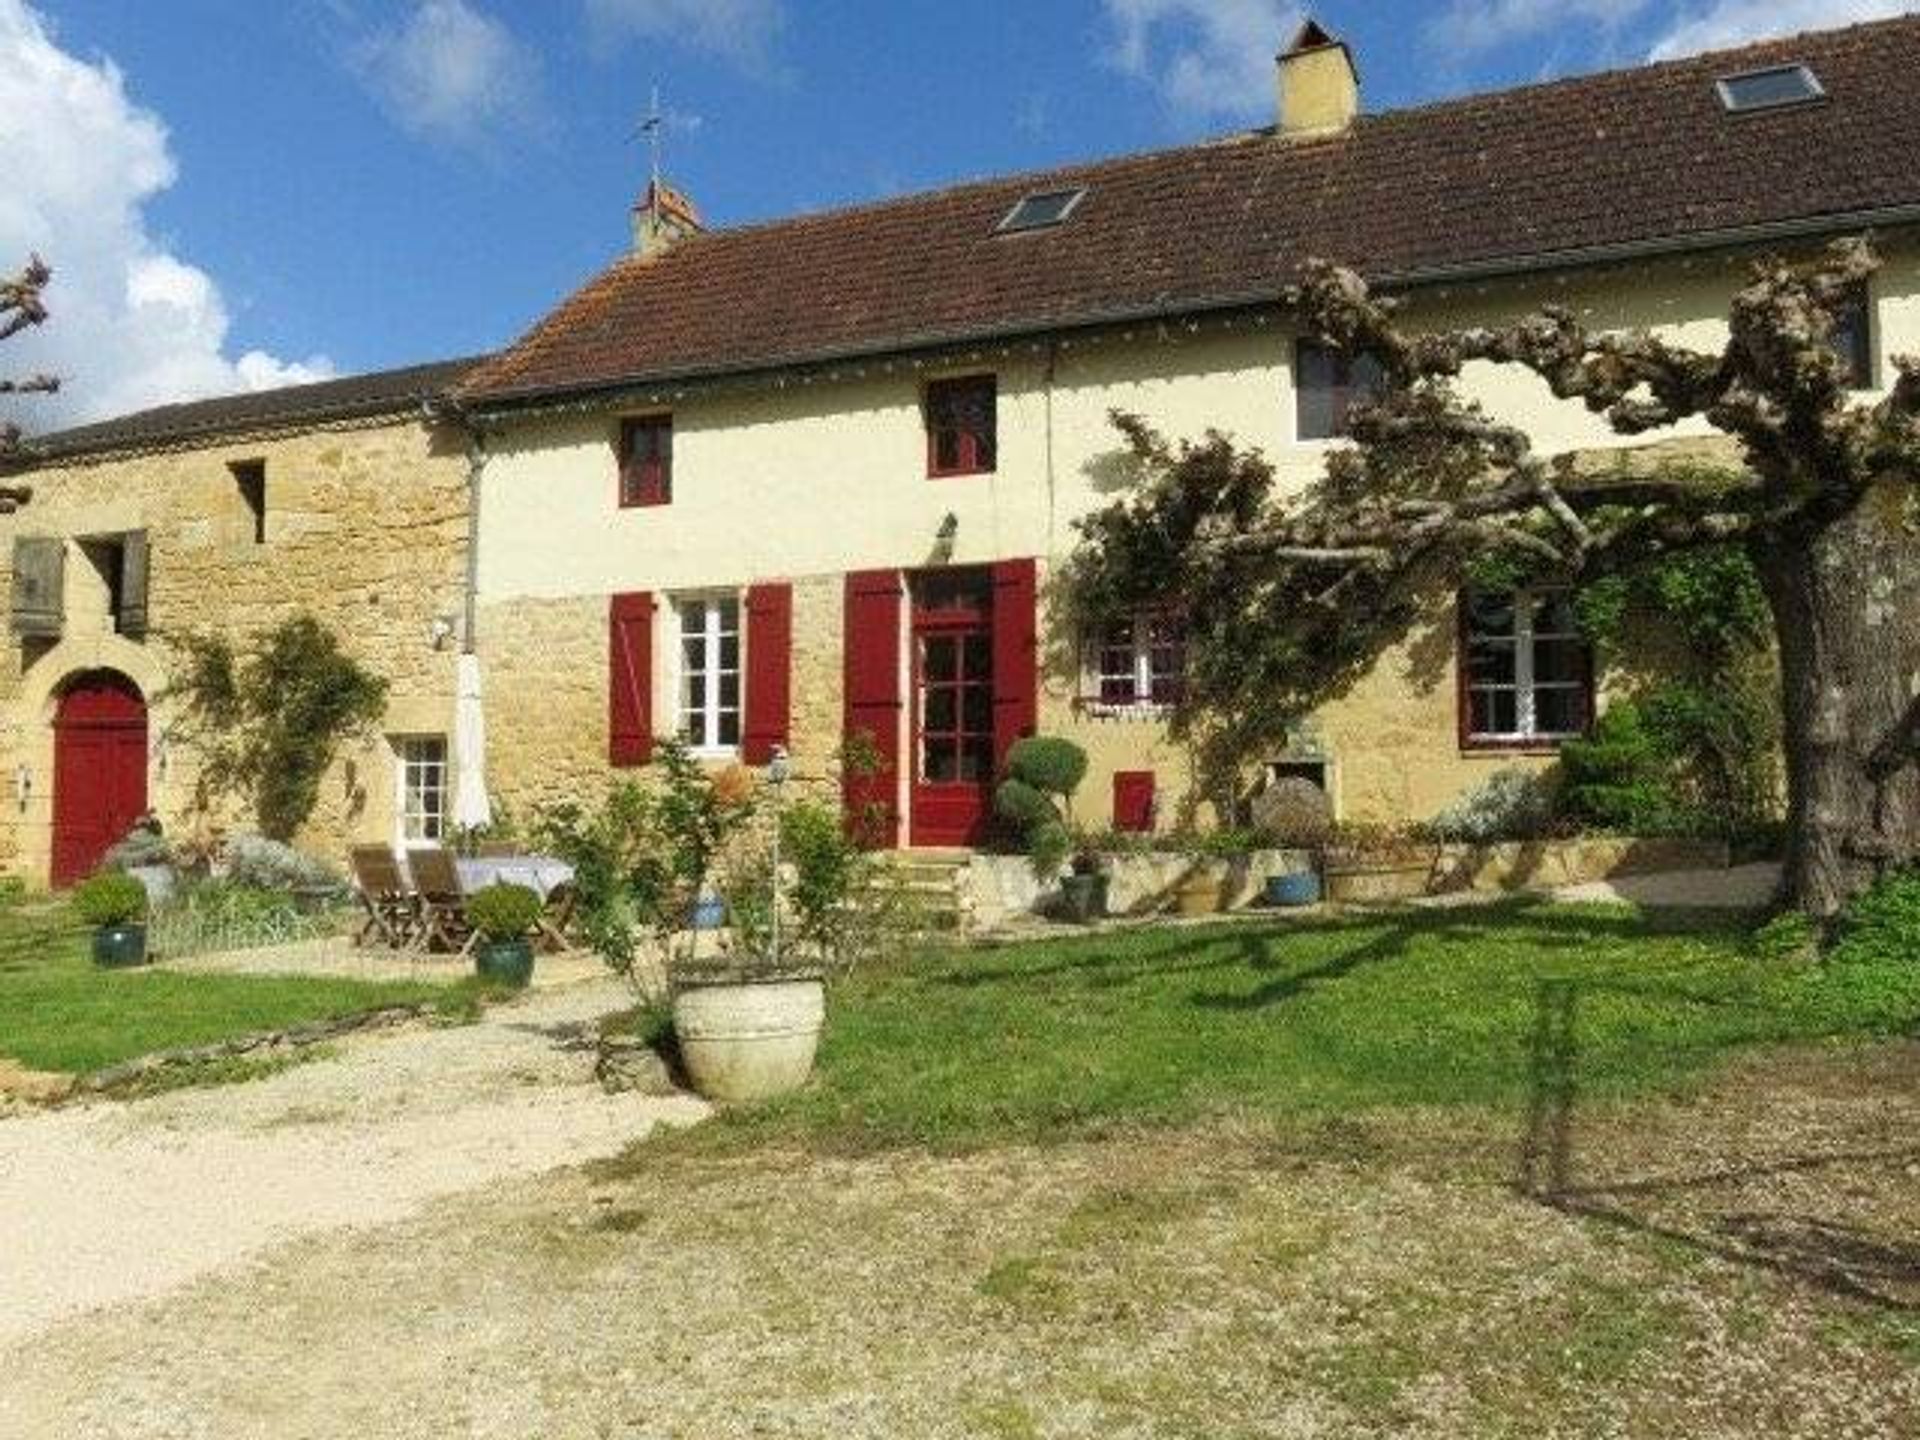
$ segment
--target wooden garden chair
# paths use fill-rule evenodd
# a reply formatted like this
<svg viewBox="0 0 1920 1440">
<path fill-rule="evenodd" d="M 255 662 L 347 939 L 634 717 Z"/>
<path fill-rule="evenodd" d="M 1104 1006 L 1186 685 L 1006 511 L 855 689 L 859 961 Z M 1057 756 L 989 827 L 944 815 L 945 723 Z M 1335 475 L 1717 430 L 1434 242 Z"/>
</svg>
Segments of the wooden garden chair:
<svg viewBox="0 0 1920 1440">
<path fill-rule="evenodd" d="M 536 927 L 536 939 L 542 949 L 550 953 L 562 953 L 571 947 L 566 932 L 572 921 L 578 900 L 577 888 L 570 882 L 562 882 L 548 896 Z"/>
<path fill-rule="evenodd" d="M 431 951 L 436 945 L 465 954 L 477 937 L 466 917 L 466 898 L 452 851 L 442 845 L 409 851 L 409 866 L 418 898 L 419 916 L 414 935 L 415 948 Z"/>
<path fill-rule="evenodd" d="M 355 890 L 365 913 L 365 919 L 355 937 L 355 945 L 366 946 L 376 939 L 393 949 L 405 948 L 411 941 L 418 917 L 416 899 L 392 851 L 384 845 L 352 846 L 350 860 Z"/>
</svg>

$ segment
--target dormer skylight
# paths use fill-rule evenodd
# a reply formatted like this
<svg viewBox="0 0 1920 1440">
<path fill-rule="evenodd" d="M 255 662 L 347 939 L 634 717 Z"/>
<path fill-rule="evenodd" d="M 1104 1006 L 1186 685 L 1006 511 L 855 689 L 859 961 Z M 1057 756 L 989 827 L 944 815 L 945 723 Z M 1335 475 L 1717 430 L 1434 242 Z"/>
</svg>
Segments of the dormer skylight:
<svg viewBox="0 0 1920 1440">
<path fill-rule="evenodd" d="M 1724 109 L 1734 115 L 1807 104 L 1824 99 L 1826 92 L 1813 72 L 1805 64 L 1789 64 L 1723 77 L 1715 81 Z"/>
<path fill-rule="evenodd" d="M 1068 219 L 1088 192 L 1084 187 L 1029 194 L 1018 201 L 997 227 L 998 233 L 1016 233 L 1053 227 L 1062 224 Z"/>
</svg>

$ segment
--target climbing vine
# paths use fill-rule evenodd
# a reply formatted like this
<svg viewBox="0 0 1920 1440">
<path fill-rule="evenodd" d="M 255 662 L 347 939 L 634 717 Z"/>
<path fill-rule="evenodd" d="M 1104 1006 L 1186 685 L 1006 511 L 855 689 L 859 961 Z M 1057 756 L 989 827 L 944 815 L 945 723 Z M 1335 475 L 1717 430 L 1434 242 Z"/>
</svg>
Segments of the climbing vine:
<svg viewBox="0 0 1920 1440">
<path fill-rule="evenodd" d="M 161 697 L 179 707 L 169 731 L 201 756 L 197 801 L 205 809 L 219 799 L 237 799 L 251 809 L 262 834 L 288 842 L 311 814 L 318 800 L 320 784 L 343 740 L 370 729 L 384 712 L 388 685 L 343 652 L 335 635 L 311 616 L 296 616 L 254 637 L 242 653 L 224 636 L 194 631 L 170 637 L 179 657 L 175 679 Z"/>
</svg>

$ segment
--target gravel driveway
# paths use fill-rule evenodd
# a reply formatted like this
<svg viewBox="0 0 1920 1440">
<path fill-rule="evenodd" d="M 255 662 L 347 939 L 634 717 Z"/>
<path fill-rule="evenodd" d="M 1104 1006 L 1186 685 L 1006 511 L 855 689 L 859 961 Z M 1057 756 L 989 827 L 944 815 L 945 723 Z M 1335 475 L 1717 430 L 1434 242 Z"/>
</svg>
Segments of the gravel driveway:
<svg viewBox="0 0 1920 1440">
<path fill-rule="evenodd" d="M 342 1042 L 333 1055 L 245 1085 L 181 1091 L 134 1103 L 102 1103 L 0 1121 L 0 1345 L 20 1340 L 85 1310 L 147 1299 L 304 1236 L 341 1227 L 368 1227 L 407 1218 L 431 1200 L 617 1152 L 659 1123 L 690 1124 L 707 1112 L 697 1099 L 605 1094 L 593 1079 L 592 1020 L 629 1002 L 614 983 L 602 980 L 537 994 L 491 1009 L 477 1025 L 368 1034 Z"/>
</svg>

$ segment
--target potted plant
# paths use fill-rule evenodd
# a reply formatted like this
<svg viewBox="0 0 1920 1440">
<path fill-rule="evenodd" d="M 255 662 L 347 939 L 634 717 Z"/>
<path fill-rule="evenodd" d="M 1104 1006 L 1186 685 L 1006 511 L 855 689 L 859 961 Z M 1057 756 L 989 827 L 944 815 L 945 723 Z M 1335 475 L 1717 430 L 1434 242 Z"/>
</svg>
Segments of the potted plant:
<svg viewBox="0 0 1920 1440">
<path fill-rule="evenodd" d="M 476 974 L 486 981 L 521 989 L 530 982 L 534 959 L 529 935 L 544 906 L 540 896 L 529 887 L 508 883 L 497 883 L 481 889 L 467 900 L 466 910 L 468 921 L 480 935 L 475 951 Z"/>
<path fill-rule="evenodd" d="M 1035 877 L 1046 884 L 1058 876 L 1061 889 L 1060 911 L 1067 918 L 1083 925 L 1106 914 L 1109 880 L 1096 853 L 1083 840 L 1077 842 L 1066 818 L 1072 796 L 1087 771 L 1087 754 L 1071 741 L 1049 737 L 1030 737 L 1016 742 L 1008 752 L 1007 777 L 995 791 L 995 811 L 1022 835 Z M 1070 864 L 1067 874 L 1061 876 L 1061 868 Z"/>
<path fill-rule="evenodd" d="M 118 968 L 141 965 L 146 960 L 146 928 L 144 922 L 148 906 L 147 890 L 138 879 L 118 871 L 103 871 L 88 878 L 75 889 L 74 904 L 82 920 L 94 927 L 92 953 L 94 962 L 104 968 Z"/>
<path fill-rule="evenodd" d="M 824 969 L 795 936 L 783 899 L 782 843 L 791 827 L 781 804 L 788 768 L 785 752 L 777 750 L 767 774 L 774 797 L 771 821 L 716 864 L 718 900 L 729 922 L 719 956 L 701 957 L 692 945 L 671 971 L 673 1028 L 685 1071 L 700 1095 L 723 1102 L 752 1102 L 797 1090 L 810 1075 L 825 1017 Z M 719 856 L 721 846 L 703 847 L 701 837 L 746 830 L 753 818 L 753 790 L 738 784 L 711 783 L 703 789 L 691 775 L 676 777 L 683 796 L 665 809 L 694 821 L 694 829 L 679 837 L 680 848 Z M 715 900 L 705 892 L 705 876 L 688 874 L 697 906 Z"/>
</svg>

